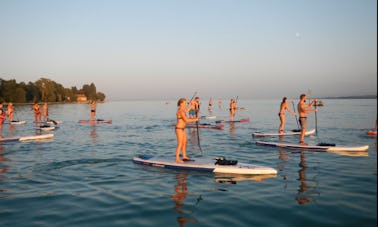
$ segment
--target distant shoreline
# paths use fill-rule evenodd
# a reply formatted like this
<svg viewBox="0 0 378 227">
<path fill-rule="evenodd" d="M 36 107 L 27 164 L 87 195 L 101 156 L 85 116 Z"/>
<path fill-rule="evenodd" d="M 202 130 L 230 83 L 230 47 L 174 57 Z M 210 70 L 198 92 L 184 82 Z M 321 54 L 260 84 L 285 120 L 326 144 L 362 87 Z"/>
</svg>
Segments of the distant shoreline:
<svg viewBox="0 0 378 227">
<path fill-rule="evenodd" d="M 325 97 L 319 99 L 377 99 L 377 95 L 363 95 L 361 96 L 341 96 Z"/>
</svg>

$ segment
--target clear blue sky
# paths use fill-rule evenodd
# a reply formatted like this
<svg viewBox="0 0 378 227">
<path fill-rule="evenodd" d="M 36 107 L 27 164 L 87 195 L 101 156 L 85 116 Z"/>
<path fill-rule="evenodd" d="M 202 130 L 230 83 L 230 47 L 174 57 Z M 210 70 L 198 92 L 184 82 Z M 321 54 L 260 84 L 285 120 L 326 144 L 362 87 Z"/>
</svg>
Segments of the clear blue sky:
<svg viewBox="0 0 378 227">
<path fill-rule="evenodd" d="M 226 98 L 238 96 L 240 99 L 295 97 L 310 90 L 313 96 L 377 94 L 377 0 L 166 0 L 30 0 L 0 0 L 0 78 L 28 82 L 44 77 L 51 79 L 67 87 L 76 86 L 80 88 L 83 84 L 95 83 L 98 90 L 104 92 L 109 100 L 126 99 L 175 99 L 182 96 L 190 98 L 196 90 L 201 97 Z"/>
</svg>

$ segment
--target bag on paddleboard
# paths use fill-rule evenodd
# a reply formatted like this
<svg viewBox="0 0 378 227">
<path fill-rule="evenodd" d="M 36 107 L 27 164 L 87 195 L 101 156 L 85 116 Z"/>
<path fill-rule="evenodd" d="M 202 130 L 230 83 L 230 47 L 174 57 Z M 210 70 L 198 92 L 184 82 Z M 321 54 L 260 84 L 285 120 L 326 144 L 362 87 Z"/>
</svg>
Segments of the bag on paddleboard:
<svg viewBox="0 0 378 227">
<path fill-rule="evenodd" d="M 220 157 L 215 159 L 216 160 L 215 165 L 236 165 L 238 161 L 236 160 L 227 160 L 223 157 Z"/>
</svg>

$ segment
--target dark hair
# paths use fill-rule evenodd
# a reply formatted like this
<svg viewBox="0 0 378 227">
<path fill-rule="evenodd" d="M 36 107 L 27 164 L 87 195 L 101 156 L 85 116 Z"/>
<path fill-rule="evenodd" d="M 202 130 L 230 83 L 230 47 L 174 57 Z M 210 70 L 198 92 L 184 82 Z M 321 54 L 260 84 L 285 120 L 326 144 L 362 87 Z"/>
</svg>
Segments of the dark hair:
<svg viewBox="0 0 378 227">
<path fill-rule="evenodd" d="M 287 97 L 283 97 L 282 102 L 283 104 L 287 99 Z"/>
</svg>

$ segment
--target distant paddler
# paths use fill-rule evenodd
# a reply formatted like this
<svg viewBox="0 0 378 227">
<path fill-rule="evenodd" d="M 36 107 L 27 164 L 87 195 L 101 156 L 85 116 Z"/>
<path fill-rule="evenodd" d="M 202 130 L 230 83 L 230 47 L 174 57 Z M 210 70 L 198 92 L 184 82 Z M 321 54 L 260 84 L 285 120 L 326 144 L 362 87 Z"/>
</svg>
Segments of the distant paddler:
<svg viewBox="0 0 378 227">
<path fill-rule="evenodd" d="M 96 101 L 92 100 L 90 104 L 91 109 L 90 112 L 90 120 L 94 121 L 96 116 Z"/>
<path fill-rule="evenodd" d="M 44 102 L 43 109 L 43 119 L 45 122 L 48 121 L 49 114 L 48 111 L 48 106 L 47 102 Z"/>
<path fill-rule="evenodd" d="M 36 123 L 40 123 L 41 121 L 41 112 L 39 104 L 36 102 L 35 102 L 31 109 L 32 110 L 34 111 L 34 122 Z"/>
<path fill-rule="evenodd" d="M 13 104 L 14 103 L 10 102 L 9 101 L 6 114 L 8 115 L 8 121 L 11 122 L 13 121 L 13 118 L 15 110 L 13 106 Z"/>
<path fill-rule="evenodd" d="M 230 121 L 233 121 L 236 111 L 237 107 L 236 102 L 233 98 L 230 100 L 230 105 L 229 109 L 230 113 Z"/>
</svg>

